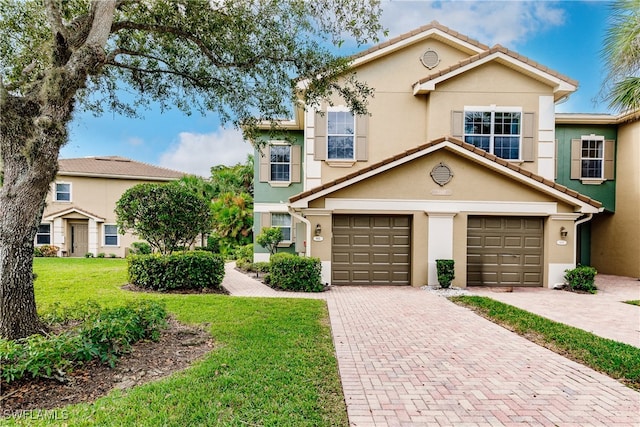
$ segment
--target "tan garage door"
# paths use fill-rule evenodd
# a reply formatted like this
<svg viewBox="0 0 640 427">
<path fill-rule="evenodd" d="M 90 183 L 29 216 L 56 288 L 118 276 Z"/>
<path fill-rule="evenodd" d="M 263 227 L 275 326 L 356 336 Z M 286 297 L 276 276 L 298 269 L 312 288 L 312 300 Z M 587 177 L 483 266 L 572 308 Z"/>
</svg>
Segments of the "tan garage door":
<svg viewBox="0 0 640 427">
<path fill-rule="evenodd" d="M 468 217 L 467 246 L 467 285 L 502 286 L 533 286 L 538 287 L 543 285 L 543 219 L 535 217 L 475 217 Z"/>
<path fill-rule="evenodd" d="M 332 272 L 332 284 L 343 284 L 366 285 L 371 284 L 390 285 L 408 285 L 410 281 L 410 241 L 411 217 L 407 216 L 372 215 L 333 215 Z"/>
</svg>

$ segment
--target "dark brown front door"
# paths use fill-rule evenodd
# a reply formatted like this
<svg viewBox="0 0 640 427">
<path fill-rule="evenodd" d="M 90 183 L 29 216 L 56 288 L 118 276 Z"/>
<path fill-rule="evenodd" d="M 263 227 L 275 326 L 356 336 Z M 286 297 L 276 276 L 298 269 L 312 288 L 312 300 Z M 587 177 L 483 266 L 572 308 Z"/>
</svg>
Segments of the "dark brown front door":
<svg viewBox="0 0 640 427">
<path fill-rule="evenodd" d="M 83 257 L 88 251 L 88 224 L 84 223 L 70 223 L 71 239 L 71 251 L 70 256 L 75 257 Z"/>
<path fill-rule="evenodd" d="M 470 216 L 468 220 L 467 241 L 467 285 L 497 286 L 527 286 L 536 287 L 543 286 L 543 219 L 536 217 L 510 217 Z"/>
<path fill-rule="evenodd" d="M 346 284 L 363 285 L 375 284 L 386 285 L 410 285 L 410 246 L 411 216 L 377 215 L 333 215 L 332 270 L 332 284 L 342 285 Z"/>
</svg>

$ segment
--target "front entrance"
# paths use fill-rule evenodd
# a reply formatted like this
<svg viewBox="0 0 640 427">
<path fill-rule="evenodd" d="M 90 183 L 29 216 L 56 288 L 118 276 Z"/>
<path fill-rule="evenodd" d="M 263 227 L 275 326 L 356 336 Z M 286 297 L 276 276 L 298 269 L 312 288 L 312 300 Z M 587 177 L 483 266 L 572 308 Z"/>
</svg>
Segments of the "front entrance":
<svg viewBox="0 0 640 427">
<path fill-rule="evenodd" d="M 89 252 L 88 237 L 88 223 L 70 223 L 71 248 L 70 253 L 70 257 L 83 257 Z"/>
<path fill-rule="evenodd" d="M 514 217 L 470 216 L 468 220 L 467 241 L 467 285 L 496 286 L 521 286 L 538 287 L 543 286 L 543 219 L 536 217 Z"/>
<path fill-rule="evenodd" d="M 343 285 L 349 284 L 356 285 L 368 285 L 372 284 L 387 285 L 410 285 L 410 265 L 411 249 L 410 244 L 411 216 L 383 215 L 334 215 L 332 229 L 333 233 L 332 256 L 332 284 Z"/>
</svg>

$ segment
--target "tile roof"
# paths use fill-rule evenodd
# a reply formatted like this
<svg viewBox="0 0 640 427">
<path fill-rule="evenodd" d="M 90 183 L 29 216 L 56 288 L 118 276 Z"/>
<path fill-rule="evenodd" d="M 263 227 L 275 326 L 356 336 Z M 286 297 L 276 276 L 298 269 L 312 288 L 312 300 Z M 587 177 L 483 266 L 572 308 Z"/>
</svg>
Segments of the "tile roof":
<svg viewBox="0 0 640 427">
<path fill-rule="evenodd" d="M 572 79 L 541 64 L 529 58 L 508 49 L 500 45 L 495 45 L 495 46 L 485 51 L 463 60 L 451 66 L 418 81 L 414 84 L 421 84 L 436 78 L 450 73 L 455 70 L 499 52 L 519 61 L 531 66 L 542 72 L 549 74 L 574 86 L 578 86 L 578 81 Z"/>
<path fill-rule="evenodd" d="M 344 182 L 382 167 L 388 164 L 402 159 L 446 141 L 500 165 L 549 187 L 597 208 L 603 207 L 601 203 L 555 182 L 533 173 L 514 164 L 463 141 L 450 137 L 443 137 L 405 151 L 364 168 L 314 188 L 298 194 L 289 199 L 290 204 L 300 200 Z"/>
<path fill-rule="evenodd" d="M 140 162 L 117 156 L 101 156 L 99 157 L 90 157 L 66 159 L 59 159 L 59 175 L 70 175 L 126 177 L 148 178 L 152 179 L 163 180 L 179 179 L 187 173 L 177 171 Z"/>
<path fill-rule="evenodd" d="M 477 48 L 485 50 L 489 49 L 489 46 L 483 44 L 474 39 L 470 38 L 443 25 L 436 21 L 432 21 L 431 23 L 422 26 L 418 28 L 395 37 L 356 54 L 350 58 L 353 60 L 360 58 L 393 45 L 421 33 L 434 29 L 439 30 L 453 37 L 477 47 Z"/>
</svg>

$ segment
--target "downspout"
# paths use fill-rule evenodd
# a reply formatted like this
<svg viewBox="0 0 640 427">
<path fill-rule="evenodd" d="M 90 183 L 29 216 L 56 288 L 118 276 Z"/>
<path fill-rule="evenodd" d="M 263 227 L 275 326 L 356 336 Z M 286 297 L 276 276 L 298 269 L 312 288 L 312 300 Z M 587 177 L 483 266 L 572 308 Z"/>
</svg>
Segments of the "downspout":
<svg viewBox="0 0 640 427">
<path fill-rule="evenodd" d="M 295 212 L 291 206 L 288 206 L 288 211 L 291 216 L 301 221 L 306 224 L 305 256 L 310 258 L 310 251 L 311 231 L 311 226 L 310 221 L 303 216 Z"/>
<path fill-rule="evenodd" d="M 593 218 L 593 213 L 588 213 L 587 216 L 575 222 L 574 223 L 574 249 L 573 258 L 574 262 L 576 261 L 577 257 L 577 234 L 578 226 L 589 221 Z"/>
</svg>

